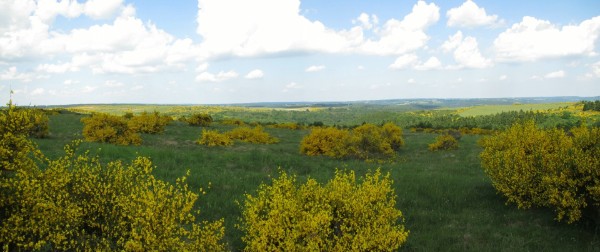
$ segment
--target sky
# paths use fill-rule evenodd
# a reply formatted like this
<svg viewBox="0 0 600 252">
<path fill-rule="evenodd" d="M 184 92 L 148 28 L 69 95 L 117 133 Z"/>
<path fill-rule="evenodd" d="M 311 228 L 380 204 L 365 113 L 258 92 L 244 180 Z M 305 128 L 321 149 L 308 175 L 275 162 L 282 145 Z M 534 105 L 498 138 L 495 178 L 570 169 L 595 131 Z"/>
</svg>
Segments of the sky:
<svg viewBox="0 0 600 252">
<path fill-rule="evenodd" d="M 345 101 L 416 98 L 485 98 L 508 97 L 572 96 L 600 96 L 600 0 L 553 1 L 491 0 L 450 0 L 420 1 L 398 0 L 176 0 L 78 0 L 0 0 L 0 103 L 6 104 L 10 98 L 18 105 L 51 105 L 108 103 L 197 104 L 223 104 L 258 102 Z"/>
</svg>

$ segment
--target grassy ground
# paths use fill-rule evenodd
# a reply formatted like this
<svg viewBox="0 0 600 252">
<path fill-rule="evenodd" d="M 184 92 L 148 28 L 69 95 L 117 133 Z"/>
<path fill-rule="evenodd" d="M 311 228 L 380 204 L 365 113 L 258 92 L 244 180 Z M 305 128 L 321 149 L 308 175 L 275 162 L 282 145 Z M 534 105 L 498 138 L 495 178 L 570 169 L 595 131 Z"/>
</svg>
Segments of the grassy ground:
<svg viewBox="0 0 600 252">
<path fill-rule="evenodd" d="M 556 109 L 568 106 L 574 103 L 544 103 L 540 104 L 524 104 L 502 105 L 488 105 L 476 106 L 464 109 L 459 110 L 459 116 L 471 116 L 490 115 L 499 113 L 503 112 L 516 111 L 524 110 L 522 111 L 546 111 L 550 109 Z"/>
<path fill-rule="evenodd" d="M 571 225 L 554 222 L 552 211 L 545 209 L 519 210 L 513 205 L 505 205 L 502 197 L 498 195 L 481 169 L 478 157 L 480 150 L 476 143 L 479 136 L 462 136 L 459 150 L 436 152 L 427 151 L 427 144 L 432 143 L 436 135 L 421 133 L 405 133 L 406 146 L 400 151 L 398 161 L 390 164 L 376 164 L 353 160 L 338 160 L 322 157 L 307 157 L 299 154 L 299 141 L 309 132 L 266 128 L 267 132 L 280 139 L 280 143 L 269 145 L 257 145 L 238 143 L 231 147 L 208 148 L 193 143 L 200 136 L 201 128 L 191 127 L 176 122 L 167 127 L 163 135 L 143 135 L 144 143 L 140 146 L 118 146 L 94 143 L 83 143 L 80 149 L 87 149 L 100 156 L 102 161 L 117 160 L 131 161 L 136 155 L 150 156 L 156 166 L 154 173 L 157 177 L 172 182 L 190 169 L 189 185 L 196 190 L 200 187 L 206 188 L 209 182 L 213 185 L 206 195 L 199 199 L 197 206 L 201 211 L 201 219 L 213 219 L 225 218 L 226 230 L 226 241 L 232 251 L 242 250 L 241 234 L 235 227 L 241 212 L 236 202 L 242 200 L 244 193 L 253 193 L 261 182 L 269 182 L 269 176 L 276 176 L 279 168 L 298 175 L 301 182 L 310 176 L 323 183 L 331 178 L 336 168 L 354 170 L 360 175 L 379 167 L 392 175 L 397 196 L 397 206 L 405 216 L 405 224 L 410 233 L 408 241 L 401 250 L 406 251 L 571 251 L 600 251 L 600 229 L 585 221 Z M 50 138 L 36 140 L 43 152 L 52 157 L 61 155 L 63 145 L 81 137 L 81 115 L 71 114 L 50 116 Z M 212 129 L 227 130 L 232 127 L 215 125 Z"/>
</svg>

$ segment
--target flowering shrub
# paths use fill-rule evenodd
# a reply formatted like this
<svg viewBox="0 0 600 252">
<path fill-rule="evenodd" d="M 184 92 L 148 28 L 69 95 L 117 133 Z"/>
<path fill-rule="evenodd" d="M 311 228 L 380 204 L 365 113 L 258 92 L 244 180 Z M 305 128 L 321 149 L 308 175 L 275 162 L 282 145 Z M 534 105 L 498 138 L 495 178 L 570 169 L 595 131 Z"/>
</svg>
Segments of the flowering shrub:
<svg viewBox="0 0 600 252">
<path fill-rule="evenodd" d="M 225 133 L 229 138 L 251 143 L 268 144 L 277 143 L 278 139 L 270 136 L 267 132 L 264 132 L 262 126 L 257 126 L 253 128 L 245 127 L 239 127 L 232 130 L 226 133 Z"/>
<path fill-rule="evenodd" d="M 155 112 L 151 114 L 144 111 L 143 113 L 137 116 L 133 116 L 129 119 L 128 124 L 130 129 L 136 132 L 153 134 L 162 133 L 167 125 L 172 121 L 172 118 L 168 116 L 161 116 L 159 112 L 155 111 Z"/>
<path fill-rule="evenodd" d="M 481 144 L 484 148 L 480 156 L 484 170 L 490 177 L 495 188 L 501 193 L 506 196 L 509 203 L 515 203 L 520 208 L 528 208 L 534 205 L 553 208 L 559 221 L 565 219 L 569 224 L 582 218 L 582 210 L 587 207 L 595 210 L 596 214 L 600 214 L 600 170 L 600 128 L 588 128 L 584 126 L 572 129 L 569 134 L 559 129 L 542 130 L 537 128 L 534 123 L 530 121 L 522 124 L 516 124 L 505 131 L 494 136 L 482 139 Z"/>
<path fill-rule="evenodd" d="M 310 133 L 301 140 L 300 152 L 309 156 L 324 155 L 336 158 L 341 158 L 349 155 L 349 151 L 348 147 L 350 139 L 350 134 L 348 130 L 344 130 L 331 127 L 322 128 L 318 127 L 312 129 Z"/>
<path fill-rule="evenodd" d="M 375 173 L 369 173 L 357 183 L 354 172 L 336 172 L 335 177 L 322 187 L 313 179 L 309 179 L 305 184 L 297 186 L 295 177 L 282 172 L 278 178 L 274 178 L 271 185 L 261 184 L 255 196 L 247 194 L 242 205 L 242 218 L 239 227 L 244 233 L 242 239 L 246 244 L 246 251 L 395 251 L 406 241 L 409 232 L 403 227 L 401 210 L 395 209 L 395 195 L 389 174 L 383 177 L 378 169 Z"/>
<path fill-rule="evenodd" d="M 351 156 L 367 160 L 378 160 L 392 158 L 395 156 L 396 151 L 400 149 L 404 144 L 402 137 L 402 130 L 397 126 L 391 123 L 387 123 L 380 127 L 370 124 L 365 124 L 355 128 L 351 131 L 339 129 L 333 127 L 321 128 L 317 127 L 313 128 L 310 134 L 303 138 L 300 148 L 300 152 L 307 155 L 324 155 L 336 158 L 339 158 Z"/>
<path fill-rule="evenodd" d="M 80 120 L 84 123 L 83 134 L 86 141 L 93 141 L 117 144 L 122 145 L 128 145 L 130 144 L 139 145 L 142 141 L 141 137 L 130 128 L 125 118 L 101 113 L 96 113 L 89 117 L 83 118 Z"/>
<path fill-rule="evenodd" d="M 277 124 L 276 124 L 268 125 L 273 128 L 287 129 L 294 130 L 299 130 L 304 128 L 303 126 L 298 124 L 299 123 L 279 123 Z"/>
<path fill-rule="evenodd" d="M 196 143 L 212 147 L 213 146 L 228 146 L 233 145 L 233 140 L 226 134 L 219 133 L 218 131 L 214 130 L 207 130 L 203 129 L 202 131 L 201 138 Z"/>
<path fill-rule="evenodd" d="M 435 142 L 428 145 L 428 149 L 431 151 L 446 150 L 457 149 L 458 147 L 458 142 L 456 138 L 448 134 L 444 134 L 437 137 Z"/>
<path fill-rule="evenodd" d="M 208 114 L 200 113 L 199 113 L 191 115 L 189 118 L 185 118 L 185 119 L 189 125 L 193 126 L 197 126 L 208 127 L 213 122 L 213 118 Z"/>
<path fill-rule="evenodd" d="M 28 109 L 24 108 L 18 108 L 10 101 L 7 108 L 0 111 L 0 175 L 2 171 L 15 171 L 20 168 L 27 169 L 33 165 L 33 161 L 29 155 L 36 150 L 34 144 L 27 137 L 31 135 L 36 136 L 43 136 L 47 135 L 48 127 L 48 117 L 39 110 Z"/>
<path fill-rule="evenodd" d="M 90 157 L 86 154 L 76 155 L 74 147 L 66 146 L 66 156 L 47 162 L 47 167 L 43 170 L 34 165 L 30 170 L 20 169 L 12 176 L 2 176 L 0 187 L 2 194 L 0 222 L 0 243 L 5 251 L 22 250 L 87 250 L 168 251 L 176 250 L 199 251 L 222 251 L 226 248 L 221 242 L 224 232 L 223 221 L 196 223 L 196 215 L 191 211 L 199 195 L 190 190 L 185 182 L 186 177 L 178 178 L 175 186 L 156 179 L 151 173 L 153 168 L 152 164 L 148 158 L 139 157 L 128 164 L 116 161 L 103 165 L 94 157 Z"/>
</svg>

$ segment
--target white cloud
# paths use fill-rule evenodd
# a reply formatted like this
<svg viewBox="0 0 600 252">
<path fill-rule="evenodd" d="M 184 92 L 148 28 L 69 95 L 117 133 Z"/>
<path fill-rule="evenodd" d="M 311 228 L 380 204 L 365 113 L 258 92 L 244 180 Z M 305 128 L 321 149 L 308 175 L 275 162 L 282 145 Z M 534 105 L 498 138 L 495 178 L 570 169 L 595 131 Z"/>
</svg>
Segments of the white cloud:
<svg viewBox="0 0 600 252">
<path fill-rule="evenodd" d="M 283 90 L 281 91 L 283 92 L 287 92 L 291 90 L 298 89 L 302 89 L 303 87 L 303 86 L 296 83 L 297 82 L 292 82 L 288 84 L 287 84 Z"/>
<path fill-rule="evenodd" d="M 509 78 L 508 77 L 507 75 L 501 75 L 499 78 L 499 80 L 503 81 Z"/>
<path fill-rule="evenodd" d="M 347 36 L 351 35 L 355 36 L 360 34 L 343 34 L 327 28 L 320 21 L 311 21 L 300 14 L 300 0 L 265 0 L 249 1 L 227 0 L 199 0 L 198 5 L 199 10 L 197 17 L 198 26 L 196 32 L 204 38 L 201 47 L 215 57 L 223 55 L 246 56 L 258 56 L 266 54 L 272 54 L 290 51 L 306 51 L 339 52 L 344 50 L 351 46 L 352 38 Z"/>
<path fill-rule="evenodd" d="M 498 20 L 498 15 L 487 15 L 486 10 L 483 8 L 478 6 L 475 2 L 471 0 L 466 0 L 461 6 L 451 9 L 447 11 L 446 15 L 448 19 L 446 24 L 450 27 L 466 27 L 489 26 L 493 26 L 498 25 L 502 22 Z"/>
<path fill-rule="evenodd" d="M 405 69 L 413 66 L 417 63 L 418 59 L 417 55 L 415 54 L 407 54 L 400 56 L 388 67 L 391 69 Z"/>
<path fill-rule="evenodd" d="M 416 80 L 413 78 L 411 78 L 407 80 L 407 83 L 412 84 L 416 83 Z"/>
<path fill-rule="evenodd" d="M 454 60 L 459 64 L 452 68 L 483 68 L 490 67 L 492 64 L 491 60 L 484 58 L 481 54 L 479 50 L 477 41 L 474 37 L 468 36 L 463 39 L 462 31 L 458 31 L 458 32 L 451 36 L 450 36 L 448 40 L 443 43 L 442 48 L 445 52 L 453 51 Z"/>
<path fill-rule="evenodd" d="M 264 75 L 263 71 L 259 69 L 256 69 L 251 71 L 244 77 L 247 79 L 261 79 Z"/>
<path fill-rule="evenodd" d="M 413 7 L 412 12 L 405 16 L 403 20 L 399 21 L 395 19 L 389 19 L 378 33 L 379 38 L 375 40 L 367 39 L 360 47 L 359 51 L 367 54 L 382 55 L 399 55 L 425 47 L 429 38 L 425 32 L 428 27 L 436 23 L 439 19 L 439 7 L 433 3 L 428 4 L 423 1 L 418 1 Z"/>
<path fill-rule="evenodd" d="M 326 67 L 323 65 L 312 65 L 305 69 L 305 72 L 316 72 L 324 70 Z"/>
<path fill-rule="evenodd" d="M 30 94 L 33 96 L 42 95 L 46 92 L 45 91 L 44 88 L 37 88 L 33 90 L 32 90 Z"/>
<path fill-rule="evenodd" d="M 424 30 L 439 20 L 439 7 L 433 3 L 428 4 L 424 1 L 418 1 L 413 7 L 412 12 L 407 15 L 400 21 L 393 19 L 388 20 L 382 27 L 378 27 L 379 21 L 377 16 L 363 13 L 353 22 L 358 25 L 347 30 L 336 31 L 327 27 L 318 21 L 312 21 L 301 15 L 299 0 L 266 0 L 248 1 L 226 0 L 200 0 L 198 4 L 197 32 L 203 39 L 200 47 L 207 53 L 208 57 L 224 57 L 229 56 L 250 57 L 291 52 L 360 53 L 372 55 L 400 55 L 424 47 L 429 39 Z M 364 36 L 363 29 L 374 30 L 374 35 L 366 40 Z"/>
<path fill-rule="evenodd" d="M 591 65 L 591 73 L 588 75 L 598 77 L 600 78 L 600 61 L 597 62 Z"/>
<path fill-rule="evenodd" d="M 109 18 L 113 16 L 124 7 L 123 5 L 123 0 L 88 0 L 83 6 L 84 13 L 88 16 L 92 18 L 99 19 L 105 19 Z"/>
<path fill-rule="evenodd" d="M 120 87 L 124 85 L 122 82 L 120 82 L 113 80 L 107 80 L 106 82 L 105 80 L 104 86 L 112 88 L 119 87 Z"/>
<path fill-rule="evenodd" d="M 49 73 L 64 73 L 70 71 L 70 72 L 74 72 L 79 71 L 79 67 L 70 63 L 63 63 L 61 64 L 43 64 L 39 65 L 36 69 L 38 71 Z"/>
<path fill-rule="evenodd" d="M 534 61 L 546 58 L 553 58 L 569 56 L 578 56 L 595 55 L 594 48 L 600 36 L 600 16 L 595 17 L 584 21 L 577 25 L 566 25 L 559 28 L 548 21 L 537 19 L 533 17 L 525 16 L 520 23 L 515 24 L 510 28 L 500 34 L 494 41 L 494 48 L 498 59 L 502 61 Z"/>
<path fill-rule="evenodd" d="M 358 67 L 357 65 L 357 70 L 361 71 L 365 69 L 365 67 L 361 65 L 359 65 Z"/>
<path fill-rule="evenodd" d="M 359 23 L 361 26 L 363 28 L 368 30 L 373 28 L 374 26 L 378 25 L 379 21 L 378 17 L 376 15 L 372 15 L 370 16 L 366 13 L 361 13 L 357 19 L 355 20 L 353 20 L 353 24 Z"/>
<path fill-rule="evenodd" d="M 442 65 L 442 64 L 438 58 L 434 56 L 432 56 L 425 62 L 421 64 L 415 66 L 416 71 L 417 70 L 421 70 L 425 71 L 428 70 L 441 69 Z"/>
<path fill-rule="evenodd" d="M 220 82 L 236 78 L 238 77 L 238 73 L 232 70 L 226 72 L 222 71 L 218 72 L 220 73 L 215 74 L 207 72 L 203 72 L 196 76 L 196 81 L 201 82 Z"/>
<path fill-rule="evenodd" d="M 87 85 L 86 87 L 85 85 L 81 91 L 83 93 L 90 93 L 95 91 L 98 87 L 96 86 L 91 86 Z"/>
<path fill-rule="evenodd" d="M 0 74 L 0 80 L 11 80 L 25 82 L 30 82 L 36 77 L 31 73 L 27 73 L 19 72 L 16 67 L 12 66 L 14 67 L 9 67 L 5 72 L 1 73 Z"/>
<path fill-rule="evenodd" d="M 566 74 L 564 70 L 558 70 L 560 71 L 556 71 L 548 73 L 545 76 L 544 74 L 544 78 L 549 79 L 562 78 L 566 76 Z"/>
</svg>

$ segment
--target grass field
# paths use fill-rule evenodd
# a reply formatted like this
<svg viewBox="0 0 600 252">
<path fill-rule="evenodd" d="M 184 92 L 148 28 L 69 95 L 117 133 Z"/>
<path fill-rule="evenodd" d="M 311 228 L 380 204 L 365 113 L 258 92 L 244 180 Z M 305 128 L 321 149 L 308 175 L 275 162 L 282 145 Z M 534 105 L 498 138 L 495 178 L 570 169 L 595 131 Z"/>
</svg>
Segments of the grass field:
<svg viewBox="0 0 600 252">
<path fill-rule="evenodd" d="M 278 168 L 298 175 L 301 182 L 309 176 L 323 183 L 333 177 L 335 169 L 352 169 L 359 175 L 379 167 L 385 172 L 390 172 L 398 198 L 397 206 L 405 215 L 405 224 L 410 233 L 408 240 L 401 251 L 600 251 L 600 228 L 587 220 L 571 225 L 555 222 L 553 213 L 547 209 L 518 210 L 514 205 L 505 205 L 504 198 L 497 194 L 480 167 L 478 155 L 481 150 L 477 143 L 479 136 L 463 136 L 458 150 L 451 151 L 429 152 L 426 147 L 437 135 L 424 133 L 410 133 L 406 129 L 404 136 L 406 144 L 398 154 L 398 159 L 395 163 L 377 164 L 354 160 L 337 160 L 324 157 L 308 157 L 299 154 L 299 142 L 309 131 L 265 128 L 269 133 L 280 139 L 280 143 L 269 145 L 258 145 L 239 143 L 231 147 L 208 148 L 193 143 L 200 136 L 201 128 L 187 126 L 179 122 L 173 122 L 162 135 L 143 135 L 144 143 L 140 146 L 121 146 L 93 143 L 83 143 L 79 148 L 100 156 L 102 161 L 118 160 L 129 161 L 138 155 L 150 157 L 156 166 L 154 173 L 157 177 L 170 182 L 190 171 L 188 182 L 194 190 L 212 184 L 207 194 L 199 199 L 196 207 L 201 210 L 201 219 L 211 220 L 225 218 L 226 230 L 225 240 L 232 251 L 243 250 L 242 235 L 235 227 L 242 212 L 236 202 L 243 200 L 244 193 L 253 193 L 260 183 L 269 182 L 269 176 L 277 176 Z M 50 157 L 62 156 L 62 146 L 76 139 L 80 139 L 82 126 L 80 119 L 84 115 L 72 114 L 58 114 L 50 117 L 50 138 L 36 140 L 41 150 Z M 228 130 L 231 126 L 214 125 L 211 129 Z"/>
<path fill-rule="evenodd" d="M 546 111 L 552 109 L 556 109 L 568 106 L 574 103 L 566 103 L 562 102 L 560 103 L 553 103 L 531 104 L 523 104 L 501 105 L 487 105 L 477 106 L 461 109 L 460 109 L 458 114 L 463 117 L 470 116 L 490 115 L 499 113 L 503 112 L 516 111 L 524 110 L 522 111 Z"/>
</svg>

